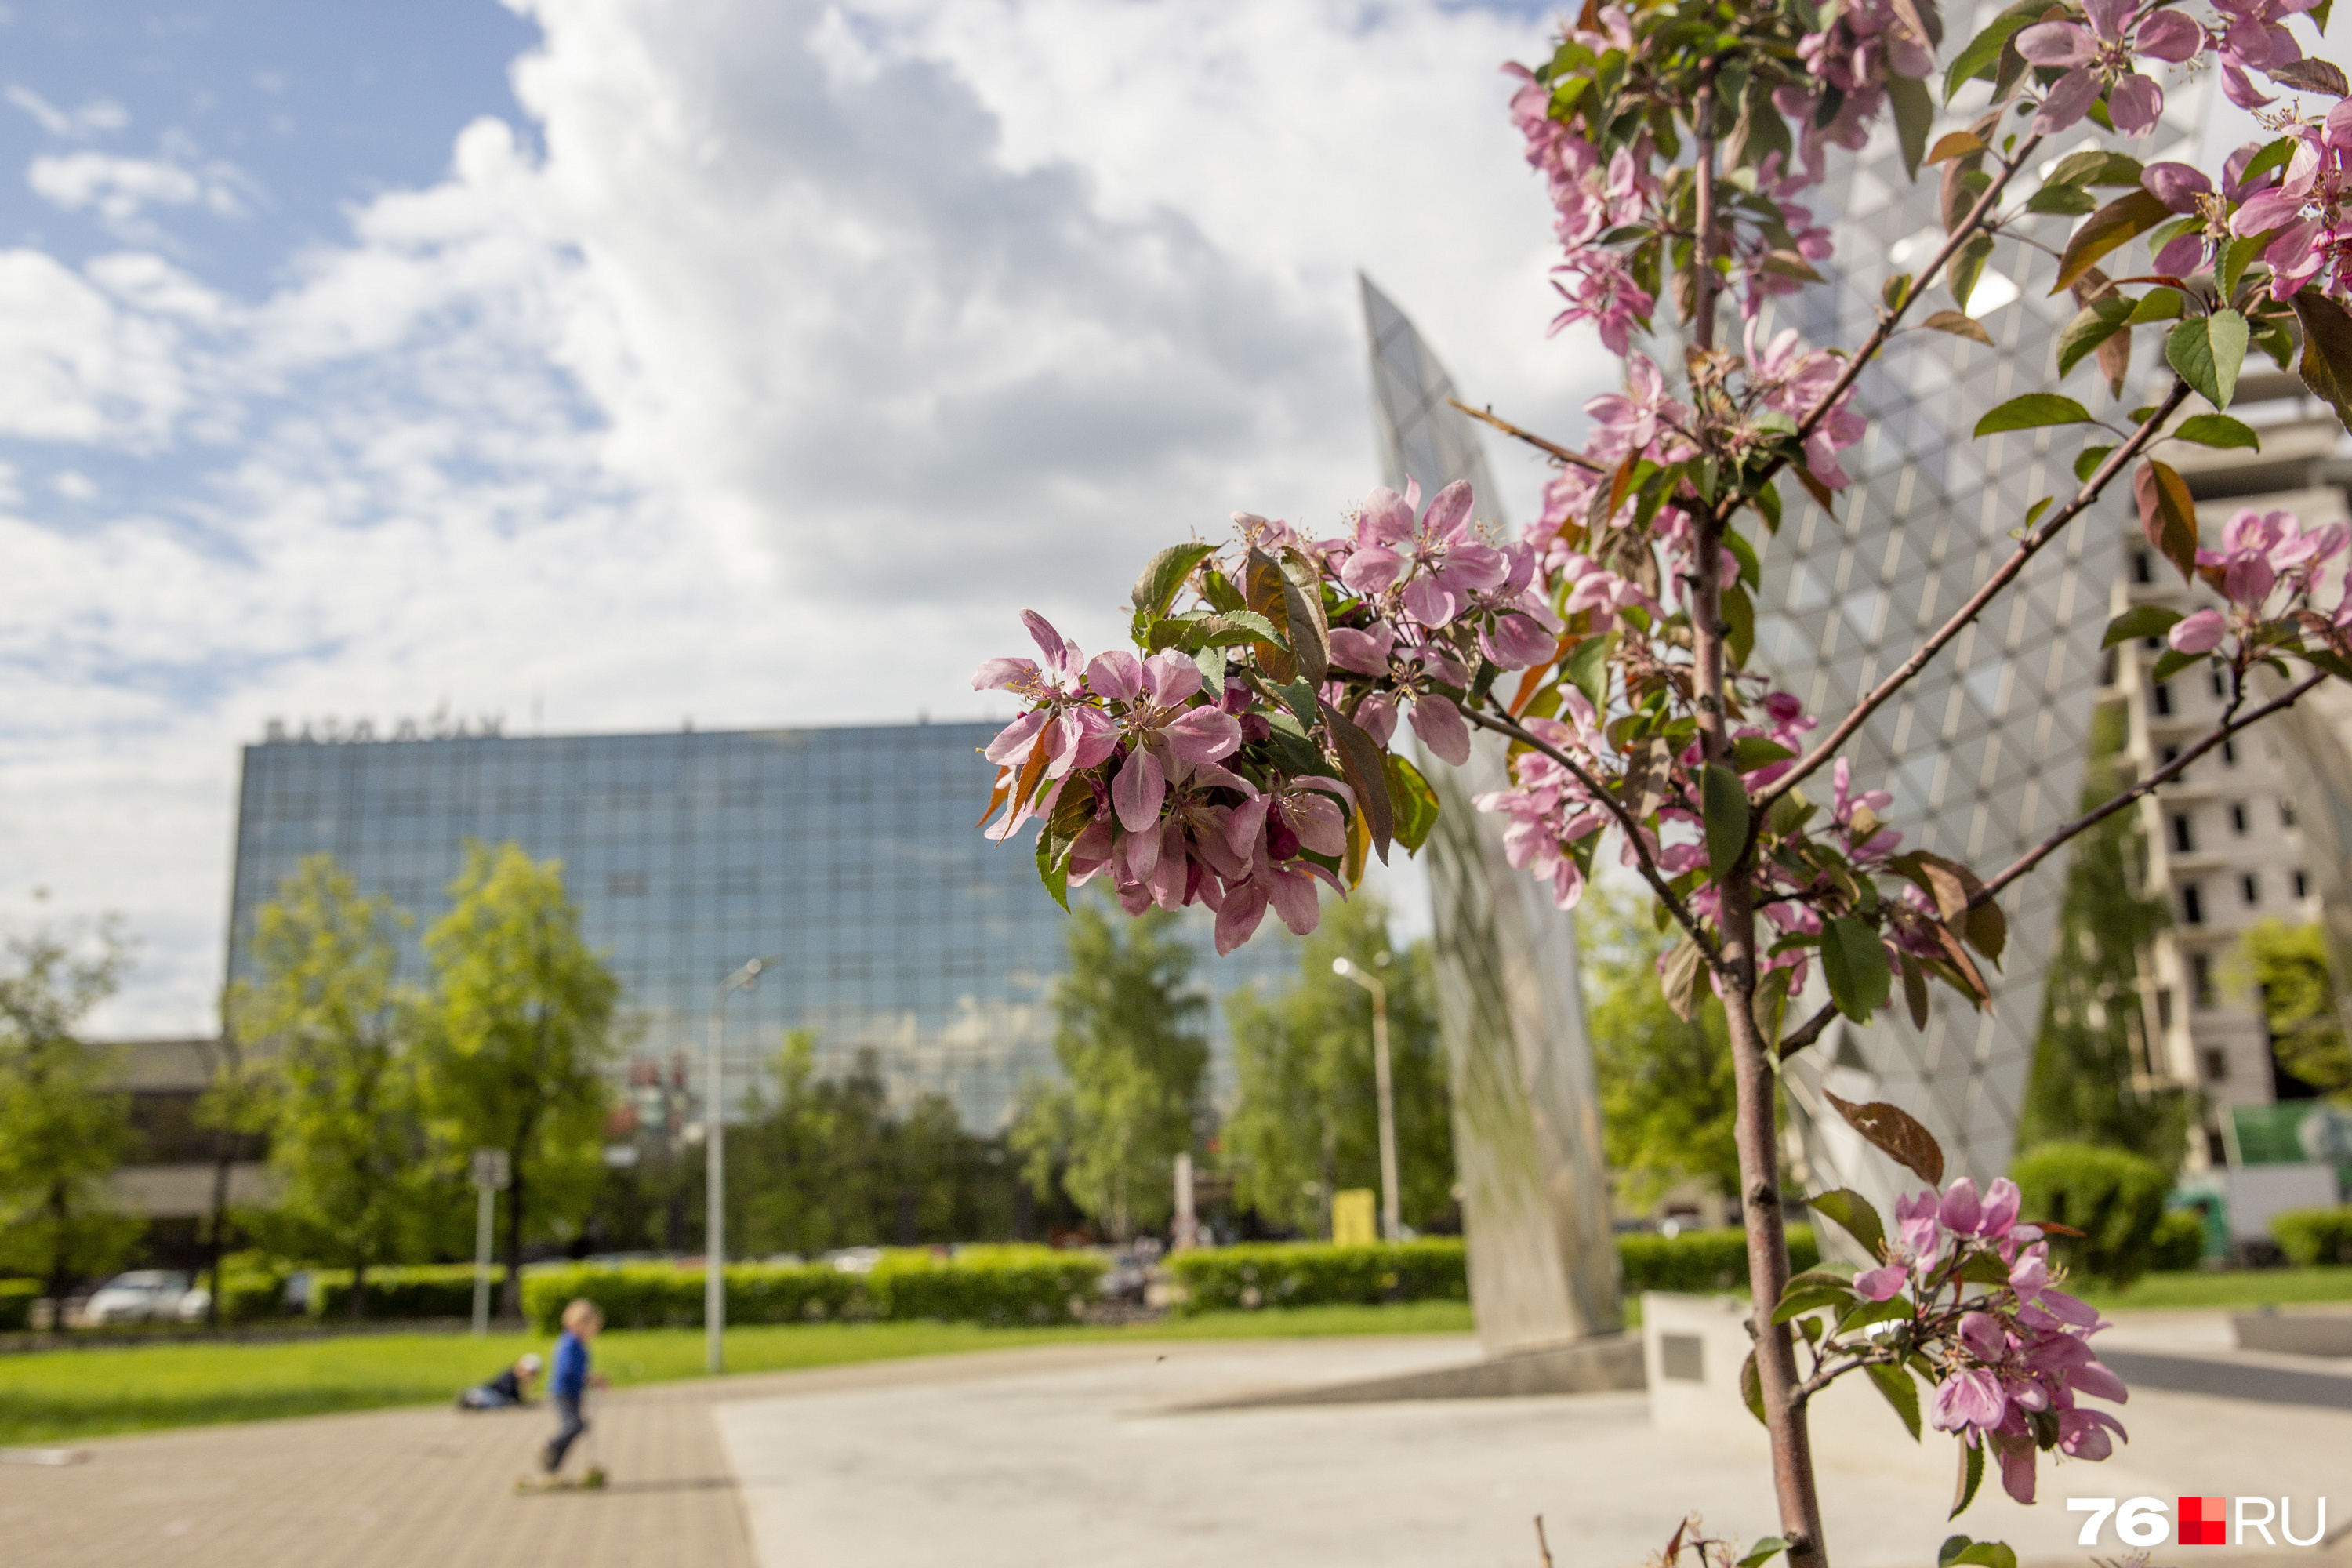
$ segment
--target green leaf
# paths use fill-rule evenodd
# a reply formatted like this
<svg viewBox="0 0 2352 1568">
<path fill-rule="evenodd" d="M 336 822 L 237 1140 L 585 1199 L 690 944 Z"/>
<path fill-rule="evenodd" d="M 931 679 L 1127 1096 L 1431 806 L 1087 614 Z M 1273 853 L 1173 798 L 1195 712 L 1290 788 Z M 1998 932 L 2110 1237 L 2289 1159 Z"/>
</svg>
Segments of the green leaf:
<svg viewBox="0 0 2352 1568">
<path fill-rule="evenodd" d="M 1899 310 L 1908 299 L 1913 279 L 1910 273 L 1898 273 L 1888 276 L 1882 286 L 1882 302 L 1888 310 Z"/>
<path fill-rule="evenodd" d="M 1737 1568 L 1759 1568 L 1773 1557 L 1787 1550 L 1787 1541 L 1778 1537 L 1766 1537 L 1757 1540 L 1748 1553 L 1738 1561 Z"/>
<path fill-rule="evenodd" d="M 1755 620 L 1752 601 L 1746 587 L 1736 582 L 1722 590 L 1720 604 L 1724 622 L 1728 628 L 1726 637 L 1726 647 L 1734 667 L 1746 667 L 1753 648 Z"/>
<path fill-rule="evenodd" d="M 1669 953 L 1661 973 L 1662 992 L 1671 1009 L 1685 1022 L 1690 1022 L 1697 1008 L 1699 980 L 1704 969 L 1703 954 L 1695 942 L 1685 933 Z"/>
<path fill-rule="evenodd" d="M 1893 975 L 1884 948 L 1872 926 L 1851 917 L 1834 917 L 1825 923 L 1822 945 L 1822 967 L 1832 998 L 1840 1012 L 1858 1024 L 1867 1024 L 1889 997 Z"/>
<path fill-rule="evenodd" d="M 1607 637 L 1592 637 L 1580 643 L 1563 662 L 1562 668 L 1570 683 L 1582 692 L 1598 712 L 1605 708 L 1609 679 L 1608 658 L 1613 641 L 1613 635 Z"/>
<path fill-rule="evenodd" d="M 2284 168 L 2299 144 L 2298 137 L 2282 136 L 2268 142 L 2250 160 L 2239 177 L 2241 185 L 2250 185 L 2270 170 Z"/>
<path fill-rule="evenodd" d="M 1704 768 L 1701 781 L 1706 847 L 1711 872 L 1718 879 L 1729 877 L 1747 843 L 1750 822 L 1750 803 L 1738 774 L 1723 764 L 1711 763 Z"/>
<path fill-rule="evenodd" d="M 2195 579 L 2198 531 L 2194 502 L 2185 483 L 2174 468 L 2152 458 L 2143 463 L 2134 475 L 2135 496 L 2139 509 L 2144 534 L 2151 545 L 2172 563 L 2186 582 Z"/>
<path fill-rule="evenodd" d="M 1286 647 L 1286 641 L 1269 620 L 1254 611 L 1237 610 L 1202 616 L 1197 620 L 1175 623 L 1184 628 L 1179 640 L 1188 651 L 1198 652 L 1205 648 L 1231 647 L 1260 639 Z"/>
<path fill-rule="evenodd" d="M 1967 1536 L 1956 1536 L 1948 1540 L 1938 1552 L 1938 1568 L 2018 1568 L 2014 1551 L 2004 1543 L 1996 1542 L 1971 1542 Z"/>
<path fill-rule="evenodd" d="M 2272 241 L 2268 234 L 2257 234 L 2227 241 L 2220 248 L 2216 263 L 2216 279 L 2221 297 L 2224 301 L 2235 299 L 2240 280 L 2246 268 Z"/>
<path fill-rule="evenodd" d="M 1140 626 L 1165 615 L 1181 589 L 1194 569 L 1213 552 L 1213 545 L 1191 543 L 1163 549 L 1150 560 L 1130 592 Z"/>
<path fill-rule="evenodd" d="M 2062 158 L 2050 174 L 2048 184 L 2117 187 L 2140 187 L 2145 166 L 2137 160 L 2122 153 L 2087 148 Z"/>
<path fill-rule="evenodd" d="M 1932 313 L 1918 324 L 1923 328 L 1969 339 L 1992 347 L 1993 340 L 1979 321 L 1958 311 L 1944 310 Z"/>
<path fill-rule="evenodd" d="M 2161 637 L 2183 617 L 2184 612 L 2162 605 L 2148 604 L 2135 606 L 2116 616 L 2108 625 L 2102 644 L 2103 649 L 2124 642 L 2149 637 Z"/>
<path fill-rule="evenodd" d="M 1744 736 L 1731 742 L 1730 751 L 1734 771 L 1743 773 L 1762 767 L 1773 762 L 1788 760 L 1797 754 L 1791 749 L 1763 736 Z"/>
<path fill-rule="evenodd" d="M 1385 755 L 1384 772 L 1395 816 L 1394 837 L 1410 853 L 1420 849 L 1438 817 L 1440 806 L 1433 788 L 1410 759 L 1393 751 Z"/>
<path fill-rule="evenodd" d="M 1894 1408 L 1915 1441 L 1921 1438 L 1921 1422 L 1917 1386 L 1908 1371 L 1901 1366 L 1874 1363 L 1866 1365 L 1864 1370 L 1870 1380 Z"/>
<path fill-rule="evenodd" d="M 2099 210 L 2075 231 L 2064 251 L 2052 295 L 2068 289 L 2101 258 L 2131 239 L 2173 217 L 2169 208 L 2146 190 L 2136 188 Z"/>
<path fill-rule="evenodd" d="M 2159 684 L 2194 665 L 2208 656 L 2167 649 L 2158 658 L 2151 669 L 2149 679 Z"/>
<path fill-rule="evenodd" d="M 2074 476 L 2080 482 L 2087 483 L 2110 453 L 2115 450 L 2115 447 L 2110 444 L 2085 447 L 2077 456 L 2073 466 Z"/>
<path fill-rule="evenodd" d="M 2208 317 L 2185 320 L 2168 334 L 2166 357 L 2174 369 L 2217 409 L 2226 408 L 2231 400 L 2248 342 L 2249 333 L 2247 320 L 2234 310 L 2221 309 Z"/>
<path fill-rule="evenodd" d="M 2137 302 L 2126 324 L 2134 326 L 2165 321 L 2178 321 L 2183 317 L 2186 308 L 2185 300 L 2179 290 L 2167 287 L 2157 287 Z"/>
<path fill-rule="evenodd" d="M 2296 370 L 2311 391 L 2334 407 L 2341 423 L 2352 429 L 2352 318 L 2337 302 L 2307 285 L 2294 296 L 2292 304 L 2303 330 L 2304 345 Z"/>
<path fill-rule="evenodd" d="M 1223 690 L 1226 678 L 1227 665 L 1226 654 L 1222 647 L 1203 647 L 1193 654 L 1195 666 L 1201 672 L 1204 687 L 1213 691 Z"/>
<path fill-rule="evenodd" d="M 2075 400 L 2056 394 L 2034 393 L 2015 397 L 1990 411 L 1978 423 L 1973 433 L 1979 438 L 1991 434 L 2048 426 L 2095 422 L 2086 409 Z"/>
<path fill-rule="evenodd" d="M 2261 443 L 2258 434 L 2250 426 L 2236 419 L 2219 414 L 2200 414 L 2185 420 L 2172 434 L 2174 437 L 2217 448 L 2249 448 L 2259 451 Z"/>
<path fill-rule="evenodd" d="M 1355 795 L 1358 809 L 1363 812 L 1377 851 L 1384 863 L 1394 831 L 1394 814 L 1388 789 L 1383 750 L 1360 728 L 1328 702 L 1318 704 L 1326 728 L 1333 737 L 1345 779 Z"/>
<path fill-rule="evenodd" d="M 1883 1256 L 1885 1232 L 1882 1217 L 1865 1197 L 1849 1188 L 1836 1188 L 1806 1200 L 1813 1209 L 1846 1230 L 1872 1258 Z"/>
<path fill-rule="evenodd" d="M 1759 1425 L 1768 1426 L 1760 1386 L 1760 1382 L 1755 1352 L 1751 1350 L 1743 1363 L 1740 1375 L 1740 1387 L 1743 1402 Z"/>
<path fill-rule="evenodd" d="M 1775 1309 L 1772 1318 L 1774 1323 L 1784 1323 L 1802 1315 L 1826 1308 L 1843 1308 L 1855 1299 L 1851 1289 L 1841 1289 L 1820 1286 L 1799 1289 L 1793 1285 Z"/>
<path fill-rule="evenodd" d="M 1883 1323 L 1910 1321 L 1915 1314 L 1912 1303 L 1898 1296 L 1883 1301 L 1862 1301 L 1839 1321 L 1837 1331 L 1841 1334 Z"/>
<path fill-rule="evenodd" d="M 1959 1446 L 1960 1454 L 1959 1473 L 1956 1480 L 1955 1500 L 1948 1518 L 1956 1518 L 1970 1505 L 1981 1484 L 1984 1471 L 1984 1455 L 1982 1444 L 1971 1445 L 1962 1442 Z M 1965 1543 L 1967 1537 L 1955 1537 Z"/>
<path fill-rule="evenodd" d="M 1946 71 L 1943 89 L 1944 100 L 1948 103 L 1962 83 L 1978 76 L 1990 80 L 2004 47 L 2016 33 L 2037 19 L 2042 6 L 2039 0 L 2024 0 L 2005 9 L 1991 24 L 1975 36 L 1955 57 Z"/>
<path fill-rule="evenodd" d="M 1948 274 L 1948 284 L 1960 310 L 1964 311 L 1994 247 L 1994 242 L 1990 235 L 1979 233 L 1969 237 L 1951 261 Z"/>
<path fill-rule="evenodd" d="M 1935 105 L 1925 82 L 1896 75 L 1888 76 L 1884 85 L 1894 117 L 1907 174 L 1914 179 L 1927 150 L 1927 138 L 1935 118 Z"/>
<path fill-rule="evenodd" d="M 2036 214 L 2067 216 L 2084 216 L 2096 210 L 2100 203 L 2086 190 L 2080 185 L 2048 184 L 2038 190 L 2024 203 L 2026 210 Z"/>
<path fill-rule="evenodd" d="M 2085 305 L 2061 332 L 2058 341 L 2057 367 L 2062 380 L 2083 359 L 2127 325 L 2135 301 L 2116 291 Z"/>
</svg>

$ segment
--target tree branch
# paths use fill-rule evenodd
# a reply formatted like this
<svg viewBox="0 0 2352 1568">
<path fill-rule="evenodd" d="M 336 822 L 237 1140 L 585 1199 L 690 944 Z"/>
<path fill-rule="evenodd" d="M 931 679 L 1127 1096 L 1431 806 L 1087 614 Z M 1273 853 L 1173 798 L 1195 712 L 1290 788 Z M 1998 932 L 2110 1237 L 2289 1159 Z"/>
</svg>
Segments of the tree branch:
<svg viewBox="0 0 2352 1568">
<path fill-rule="evenodd" d="M 1636 821 L 1623 805 L 1577 760 L 1507 718 L 1498 718 L 1474 708 L 1464 708 L 1464 714 L 1473 724 L 1520 742 L 1561 765 L 1584 786 L 1590 797 L 1602 805 L 1627 837 L 1636 858 L 1637 868 L 1672 916 L 1711 963 L 1717 960 L 1717 949 L 1656 866 Z"/>
<path fill-rule="evenodd" d="M 2173 781 L 2192 763 L 2229 738 L 2288 708 L 2329 678 L 2323 671 L 2309 676 L 2279 697 L 2239 720 L 2229 720 L 2173 761 L 2098 806 L 2066 824 L 1992 878 L 1969 898 L 1970 908 L 1989 902 L 2004 889 L 2072 838 L 2164 784 Z"/>
<path fill-rule="evenodd" d="M 1450 397 L 1446 400 L 1454 407 L 1514 438 L 1534 447 L 1559 461 L 1596 473 L 1608 472 L 1608 468 L 1580 453 L 1542 437 L 1492 413 L 1490 409 L 1475 408 L 1456 398 Z"/>
<path fill-rule="evenodd" d="M 1778 1059 L 1784 1060 L 1815 1043 L 1837 1016 L 1838 1010 L 1834 1003 L 1825 1004 L 1797 1030 L 1782 1037 L 1777 1049 Z"/>
<path fill-rule="evenodd" d="M 2190 392 L 2187 384 L 2177 379 L 2172 390 L 2149 418 L 2102 462 L 2073 500 L 2056 510 L 2020 542 L 2016 549 L 1974 594 L 1893 672 L 1876 685 L 1832 731 L 1758 800 L 1759 808 L 1764 810 L 1836 754 L 1871 715 L 1916 678 L 1940 649 L 1959 636 L 2021 573 L 2025 565 L 2070 522 L 2095 501 L 2115 476 L 2146 447 Z"/>
</svg>

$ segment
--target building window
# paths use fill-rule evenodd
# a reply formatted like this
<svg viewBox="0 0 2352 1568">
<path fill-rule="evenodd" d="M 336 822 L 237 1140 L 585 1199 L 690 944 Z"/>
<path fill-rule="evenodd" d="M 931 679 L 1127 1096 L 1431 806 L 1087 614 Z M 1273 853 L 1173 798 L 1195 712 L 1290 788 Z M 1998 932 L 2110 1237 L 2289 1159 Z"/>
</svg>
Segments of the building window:
<svg viewBox="0 0 2352 1568">
<path fill-rule="evenodd" d="M 2158 652 L 2163 648 L 2164 645 L 2162 638 L 2156 637 L 2149 637 L 2142 639 L 2141 646 L 2145 651 L 2153 652 Z"/>
<path fill-rule="evenodd" d="M 2279 811 L 2282 826 L 2291 828 L 2296 826 L 2297 819 L 2294 805 L 2291 799 L 2282 798 L 2279 803 Z"/>
<path fill-rule="evenodd" d="M 2149 551 L 2134 551 L 2132 558 L 2132 580 L 2137 584 L 2152 584 L 2155 581 L 2153 557 Z"/>
<path fill-rule="evenodd" d="M 2243 803 L 2232 803 L 2230 808 L 2230 816 L 2233 832 L 2241 837 L 2249 833 L 2249 821 L 2247 813 Z"/>
<path fill-rule="evenodd" d="M 2219 1082 L 2228 1079 L 2228 1057 L 2225 1050 L 2208 1047 L 2202 1053 L 2205 1078 L 2210 1081 Z"/>
<path fill-rule="evenodd" d="M 2178 760 L 2180 754 L 2180 747 L 2168 744 L 2160 748 L 2159 758 L 2159 766 L 2168 766 Z"/>
<path fill-rule="evenodd" d="M 2172 844 L 2175 852 L 2184 854 L 2193 853 L 2196 848 L 2192 817 L 2189 813 L 2175 813 L 2171 819 Z"/>
<path fill-rule="evenodd" d="M 2235 767 L 2237 761 L 2237 755 L 2233 740 L 2224 739 L 2221 749 L 2222 760 L 2225 766 Z"/>
<path fill-rule="evenodd" d="M 2183 923 L 2193 926 L 2204 924 L 2200 886 L 2192 882 L 2183 886 L 2181 889 L 2181 903 Z"/>
<path fill-rule="evenodd" d="M 643 873 L 613 874 L 608 880 L 608 895 L 614 897 L 626 897 L 642 896 L 646 892 L 646 879 Z"/>
<path fill-rule="evenodd" d="M 2158 988 L 2156 996 L 2158 1026 L 2159 1031 L 2169 1031 L 2173 1023 L 2173 999 L 2170 988 Z"/>
<path fill-rule="evenodd" d="M 2214 1005 L 2214 993 L 2210 955 L 2200 953 L 2190 955 L 2193 1005 L 2199 1009 L 2208 1009 Z"/>
<path fill-rule="evenodd" d="M 2218 668 L 2211 670 L 2210 678 L 2210 687 L 2212 697 L 2218 700 L 2225 700 L 2228 695 L 2228 681 L 2224 672 Z"/>
<path fill-rule="evenodd" d="M 2244 873 L 2241 878 L 2242 900 L 2248 907 L 2259 905 L 2261 901 L 2261 890 L 2259 876 L 2254 873 Z"/>
<path fill-rule="evenodd" d="M 2170 717 L 2173 713 L 2173 706 L 2168 683 L 2158 682 L 2151 687 L 2150 699 L 2152 712 L 2158 717 Z"/>
<path fill-rule="evenodd" d="M 2304 870 L 2296 869 L 2293 874 L 2293 882 L 2295 899 L 2302 900 L 2308 897 L 2307 877 Z"/>
</svg>

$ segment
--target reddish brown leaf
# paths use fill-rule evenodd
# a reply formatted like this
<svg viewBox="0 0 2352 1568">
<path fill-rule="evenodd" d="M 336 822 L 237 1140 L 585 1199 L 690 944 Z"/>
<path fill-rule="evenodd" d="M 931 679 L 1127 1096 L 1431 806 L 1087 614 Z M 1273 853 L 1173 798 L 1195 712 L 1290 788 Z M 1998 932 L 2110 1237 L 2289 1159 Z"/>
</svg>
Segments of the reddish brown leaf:
<svg viewBox="0 0 2352 1568">
<path fill-rule="evenodd" d="M 2136 473 L 2134 486 L 2145 536 L 2179 570 L 2186 582 L 2195 580 L 2198 537 L 2194 502 L 2183 479 L 2167 464 L 2152 459 L 2144 462 Z"/>
<path fill-rule="evenodd" d="M 1869 1142 L 1940 1191 L 1945 1163 L 1943 1151 L 1932 1135 L 1917 1121 L 1895 1106 L 1880 1101 L 1855 1105 L 1825 1091 L 1823 1097 L 1840 1115 Z"/>
</svg>

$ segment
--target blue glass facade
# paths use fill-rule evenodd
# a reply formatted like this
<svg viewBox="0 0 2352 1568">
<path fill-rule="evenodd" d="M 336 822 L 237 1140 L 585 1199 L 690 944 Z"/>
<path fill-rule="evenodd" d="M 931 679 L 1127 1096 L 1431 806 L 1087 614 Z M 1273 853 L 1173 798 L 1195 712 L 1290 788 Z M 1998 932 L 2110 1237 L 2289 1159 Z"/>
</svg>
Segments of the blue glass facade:
<svg viewBox="0 0 2352 1568">
<path fill-rule="evenodd" d="M 782 965 L 726 1008 L 728 1100 L 736 1102 L 792 1028 L 814 1028 L 824 1058 L 842 1065 L 869 1047 L 895 1091 L 937 1089 L 953 1098 L 971 1129 L 992 1133 L 1009 1119 L 1025 1078 L 1054 1071 L 1051 989 L 1065 963 L 1065 915 L 1038 883 L 1027 846 L 990 844 L 975 828 L 995 771 L 980 753 L 996 725 L 946 724 L 755 731 L 335 742 L 273 740 L 244 749 L 229 956 L 230 977 L 244 977 L 255 913 L 306 856 L 328 852 L 371 894 L 384 894 L 415 920 L 402 936 L 404 977 L 422 982 L 421 933 L 445 912 L 467 839 L 516 842 L 535 858 L 561 859 L 589 942 L 609 957 L 637 1034 L 628 1054 L 656 1058 L 704 1048 L 714 987 L 751 956 L 777 956 Z M 1205 917 L 1195 920 L 1202 983 L 1212 994 L 1297 973 L 1297 944 L 1276 928 L 1226 959 L 1213 956 Z M 1219 1007 L 1214 1082 L 1231 1081 Z"/>
</svg>

